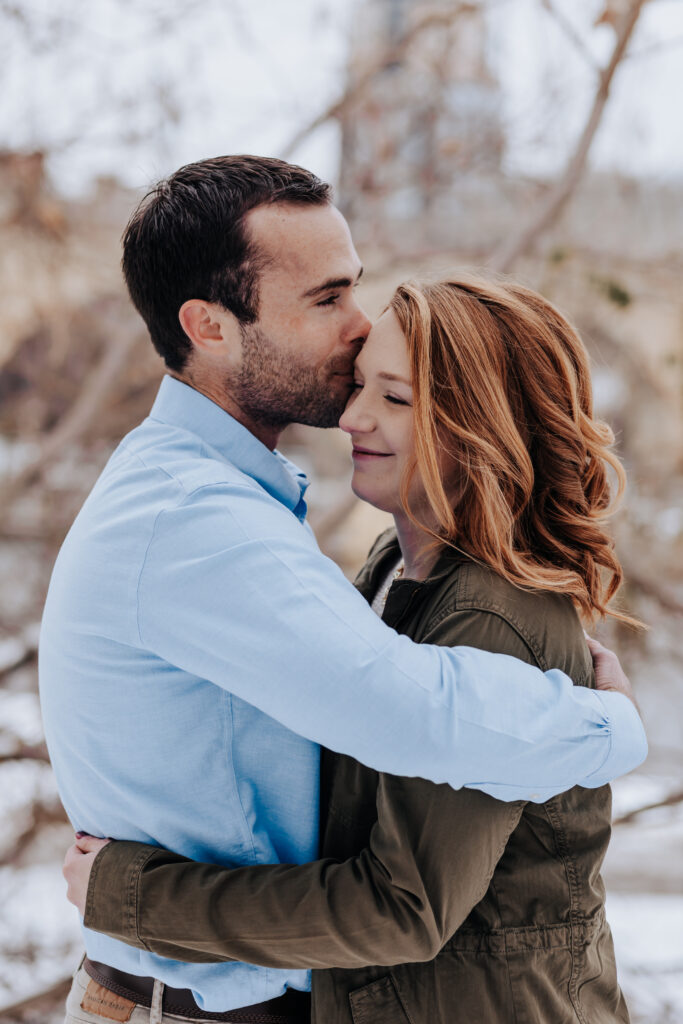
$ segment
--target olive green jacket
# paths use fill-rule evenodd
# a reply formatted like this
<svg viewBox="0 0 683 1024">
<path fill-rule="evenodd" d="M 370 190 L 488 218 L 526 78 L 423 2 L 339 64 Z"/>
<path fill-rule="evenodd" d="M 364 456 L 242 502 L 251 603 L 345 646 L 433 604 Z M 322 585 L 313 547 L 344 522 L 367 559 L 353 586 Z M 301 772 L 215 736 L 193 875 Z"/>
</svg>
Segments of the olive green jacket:
<svg viewBox="0 0 683 1024">
<path fill-rule="evenodd" d="M 321 793 L 321 860 L 307 865 L 269 865 L 232 869 L 197 864 L 164 850 L 126 841 L 110 844 L 94 860 L 84 924 L 138 947 L 190 963 L 236 959 L 277 968 L 313 968 L 313 1023 L 320 1024 L 612 1024 L 629 1020 L 617 980 L 611 936 L 604 915 L 604 888 L 599 872 L 610 835 L 610 787 L 590 790 L 577 787 L 542 804 L 500 802 L 480 792 L 380 774 L 345 756 L 323 751 Z M 520 591 L 487 569 L 448 551 L 441 556 L 427 581 L 398 580 L 390 588 L 384 620 L 417 642 L 472 646 L 514 656 L 545 669 L 560 667 L 579 685 L 594 686 L 592 664 L 577 615 L 566 596 Z M 380 537 L 356 585 L 370 599 L 399 554 L 394 533 Z M 481 680 L 481 700 L 486 701 L 486 679 Z"/>
</svg>

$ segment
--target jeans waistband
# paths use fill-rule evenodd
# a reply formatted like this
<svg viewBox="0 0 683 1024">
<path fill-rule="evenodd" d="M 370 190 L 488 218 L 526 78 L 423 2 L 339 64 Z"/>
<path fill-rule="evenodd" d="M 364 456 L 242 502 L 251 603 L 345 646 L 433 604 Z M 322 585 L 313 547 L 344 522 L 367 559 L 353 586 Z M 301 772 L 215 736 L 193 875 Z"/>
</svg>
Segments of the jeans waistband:
<svg viewBox="0 0 683 1024">
<path fill-rule="evenodd" d="M 236 1024 L 310 1024 L 310 994 L 290 989 L 282 996 L 263 1002 L 219 1013 L 207 1011 L 199 1007 L 189 989 L 177 989 L 164 985 L 163 1012 L 198 1020 L 232 1022 Z M 124 972 L 85 957 L 83 967 L 90 978 L 117 995 L 143 1006 L 151 1007 L 155 980 L 150 977 L 141 977 Z"/>
</svg>

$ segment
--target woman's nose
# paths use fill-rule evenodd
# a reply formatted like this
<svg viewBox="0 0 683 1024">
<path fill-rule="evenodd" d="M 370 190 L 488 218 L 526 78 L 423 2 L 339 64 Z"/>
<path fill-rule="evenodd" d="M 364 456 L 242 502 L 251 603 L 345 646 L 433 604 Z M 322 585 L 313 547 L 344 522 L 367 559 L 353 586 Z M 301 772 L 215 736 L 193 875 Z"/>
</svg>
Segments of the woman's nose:
<svg viewBox="0 0 683 1024">
<path fill-rule="evenodd" d="M 345 432 L 358 434 L 371 432 L 374 428 L 374 421 L 371 412 L 363 398 L 363 393 L 361 389 L 352 394 L 340 419 L 339 426 Z"/>
</svg>

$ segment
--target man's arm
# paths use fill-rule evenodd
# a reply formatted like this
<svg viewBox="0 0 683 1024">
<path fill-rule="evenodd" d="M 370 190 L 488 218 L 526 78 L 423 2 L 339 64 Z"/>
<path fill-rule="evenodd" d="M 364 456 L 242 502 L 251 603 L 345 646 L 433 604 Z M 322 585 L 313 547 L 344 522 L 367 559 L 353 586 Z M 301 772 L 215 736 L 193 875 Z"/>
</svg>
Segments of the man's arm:
<svg viewBox="0 0 683 1024">
<path fill-rule="evenodd" d="M 505 800 L 542 800 L 575 784 L 595 787 L 638 765 L 647 753 L 643 728 L 633 704 L 621 694 L 577 690 L 560 671 L 546 673 L 508 657 L 462 647 L 451 650 L 413 643 L 382 623 L 293 515 L 253 487 L 221 485 L 204 487 L 158 517 L 138 586 L 139 643 L 166 661 L 226 689 L 307 738 L 349 755 L 378 770 L 477 788 Z"/>
</svg>

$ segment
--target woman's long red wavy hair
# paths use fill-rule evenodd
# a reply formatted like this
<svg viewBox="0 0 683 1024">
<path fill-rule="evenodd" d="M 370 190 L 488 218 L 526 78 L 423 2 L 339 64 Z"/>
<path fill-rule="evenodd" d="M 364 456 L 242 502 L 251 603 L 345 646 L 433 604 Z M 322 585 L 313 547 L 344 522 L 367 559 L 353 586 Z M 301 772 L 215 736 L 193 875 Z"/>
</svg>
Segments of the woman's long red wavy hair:
<svg viewBox="0 0 683 1024">
<path fill-rule="evenodd" d="M 576 331 L 547 300 L 518 284 L 460 275 L 437 283 L 408 282 L 398 287 L 389 304 L 406 335 L 412 369 L 416 452 L 414 469 L 420 473 L 437 527 L 424 525 L 410 508 L 408 493 L 412 472 L 403 482 L 402 500 L 410 516 L 441 542 L 460 549 L 519 587 L 562 592 L 570 596 L 586 623 L 608 614 L 636 626 L 636 620 L 607 606 L 622 582 L 622 570 L 604 525 L 625 487 L 625 472 L 611 449 L 615 437 L 608 425 L 594 418 L 588 355 Z M 444 456 L 458 467 L 458 497 L 447 496 L 442 477 Z M 613 501 L 609 478 L 610 467 L 617 486 Z"/>
</svg>

